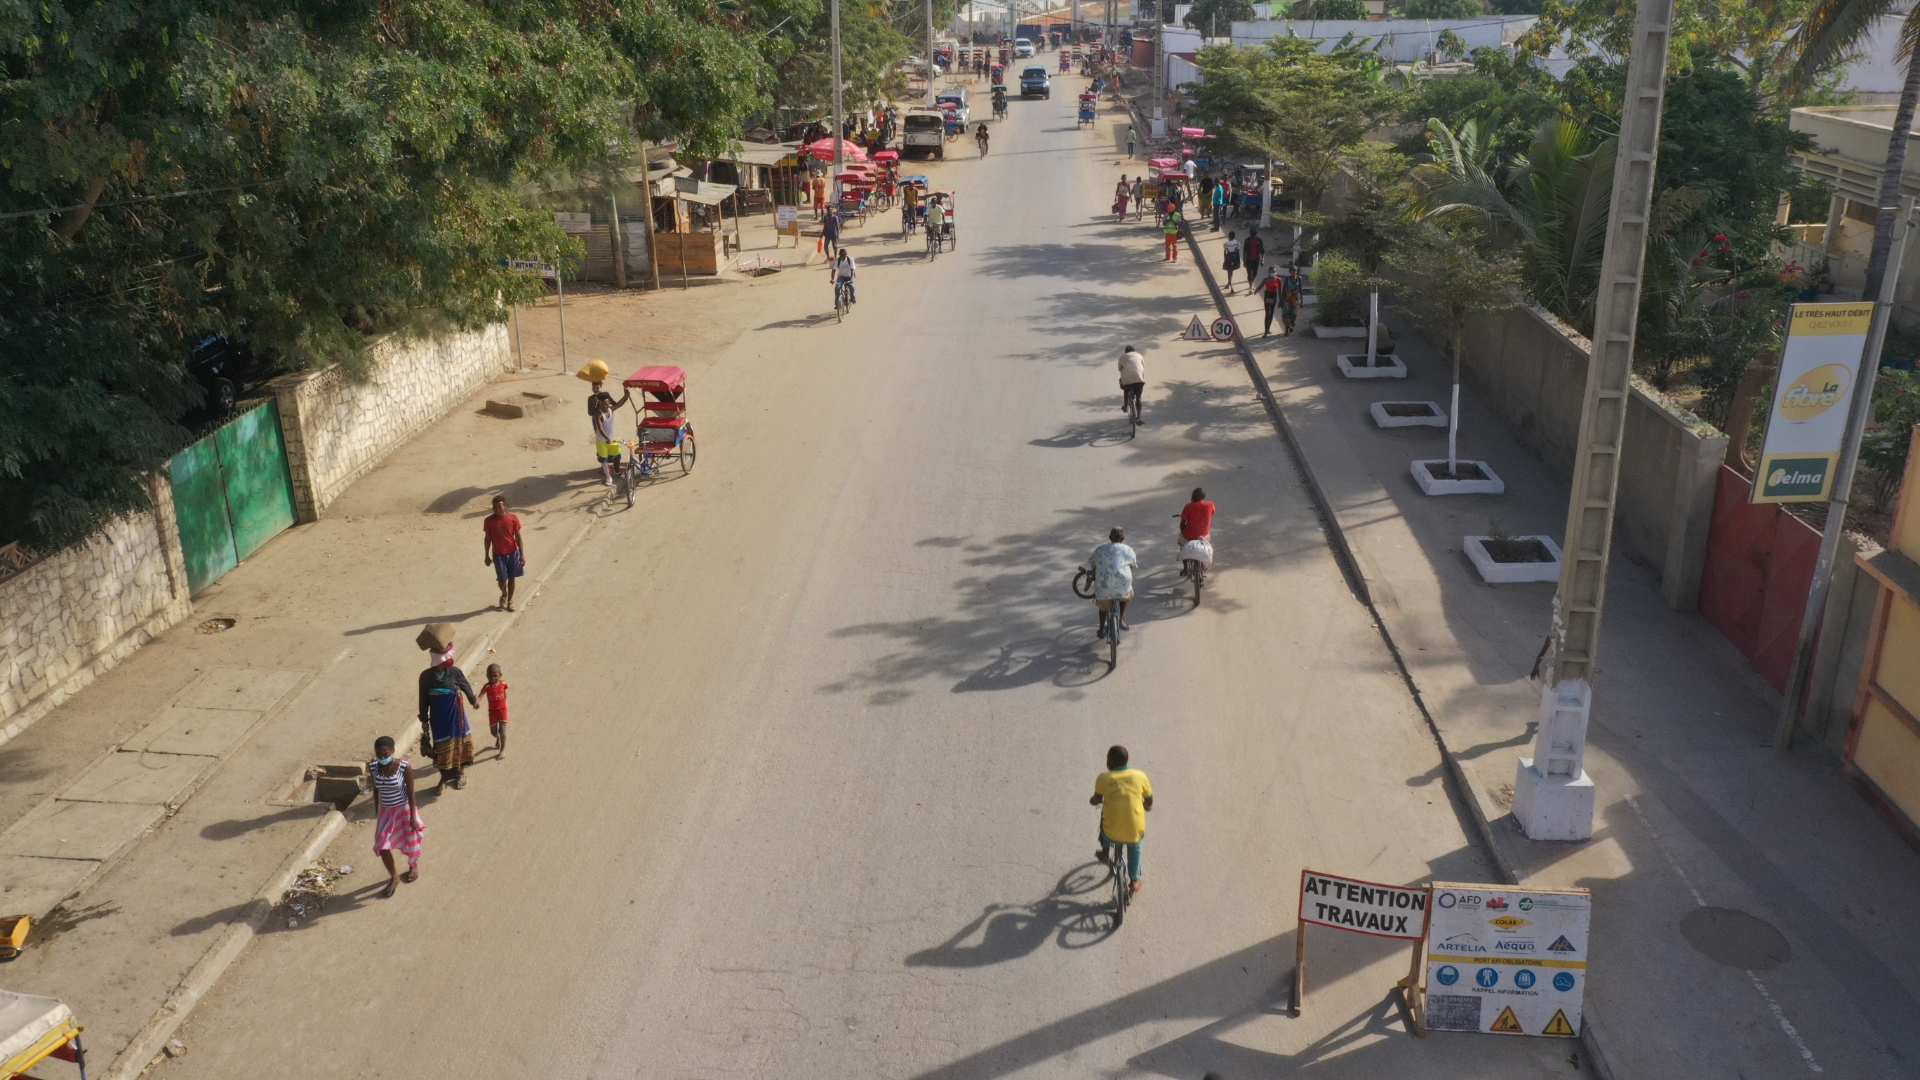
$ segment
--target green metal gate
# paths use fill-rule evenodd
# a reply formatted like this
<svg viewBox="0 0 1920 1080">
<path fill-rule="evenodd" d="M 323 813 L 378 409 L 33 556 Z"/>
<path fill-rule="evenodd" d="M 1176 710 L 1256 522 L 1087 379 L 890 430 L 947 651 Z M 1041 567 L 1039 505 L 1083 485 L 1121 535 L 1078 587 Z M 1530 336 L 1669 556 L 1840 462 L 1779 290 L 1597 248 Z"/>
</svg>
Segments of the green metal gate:
<svg viewBox="0 0 1920 1080">
<path fill-rule="evenodd" d="M 215 581 L 295 521 L 293 493 L 276 403 L 271 400 L 249 411 L 179 453 L 168 463 L 175 510 L 191 593 L 197 593 Z"/>
</svg>

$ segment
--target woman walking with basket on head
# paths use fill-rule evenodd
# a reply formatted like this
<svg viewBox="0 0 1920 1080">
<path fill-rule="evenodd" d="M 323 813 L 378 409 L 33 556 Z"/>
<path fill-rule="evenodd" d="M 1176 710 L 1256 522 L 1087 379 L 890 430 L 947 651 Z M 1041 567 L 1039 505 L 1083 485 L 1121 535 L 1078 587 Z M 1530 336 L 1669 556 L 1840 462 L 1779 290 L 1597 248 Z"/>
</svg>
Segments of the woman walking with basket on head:
<svg viewBox="0 0 1920 1080">
<path fill-rule="evenodd" d="M 466 784 L 463 770 L 473 762 L 474 750 L 465 705 L 479 706 L 479 700 L 463 672 L 454 665 L 453 626 L 449 623 L 436 623 L 427 627 L 416 640 L 420 647 L 430 651 L 431 663 L 419 676 L 419 714 L 424 747 L 430 749 L 440 780 L 436 790 L 463 789 Z"/>
</svg>

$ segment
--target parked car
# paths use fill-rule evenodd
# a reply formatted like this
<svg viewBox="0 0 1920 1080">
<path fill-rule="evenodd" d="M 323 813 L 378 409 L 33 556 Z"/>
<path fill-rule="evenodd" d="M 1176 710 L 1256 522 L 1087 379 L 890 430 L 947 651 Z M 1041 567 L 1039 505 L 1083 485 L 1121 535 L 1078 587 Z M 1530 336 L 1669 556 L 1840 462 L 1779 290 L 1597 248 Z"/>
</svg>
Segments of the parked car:
<svg viewBox="0 0 1920 1080">
<path fill-rule="evenodd" d="M 965 88 L 953 88 L 939 92 L 935 99 L 936 107 L 945 102 L 953 102 L 956 107 L 952 110 L 957 119 L 963 123 L 967 122 L 970 118 L 969 97 Z"/>
<path fill-rule="evenodd" d="M 236 404 L 247 392 L 256 388 L 278 373 L 275 368 L 259 359 L 246 344 L 214 332 L 207 332 L 196 339 L 190 350 L 186 366 L 189 374 L 204 392 L 203 404 L 183 418 L 202 421 L 222 419 L 232 412 Z"/>
<path fill-rule="evenodd" d="M 1036 65 L 1025 68 L 1020 77 L 1021 96 L 1024 98 L 1037 96 L 1050 99 L 1050 77 L 1044 67 Z"/>
</svg>

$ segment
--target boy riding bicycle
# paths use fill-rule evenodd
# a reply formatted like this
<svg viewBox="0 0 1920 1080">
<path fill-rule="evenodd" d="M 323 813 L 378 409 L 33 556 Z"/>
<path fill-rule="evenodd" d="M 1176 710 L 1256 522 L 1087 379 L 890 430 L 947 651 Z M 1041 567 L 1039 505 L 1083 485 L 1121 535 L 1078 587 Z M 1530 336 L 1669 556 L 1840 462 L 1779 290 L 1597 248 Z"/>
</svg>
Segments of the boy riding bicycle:
<svg viewBox="0 0 1920 1080">
<path fill-rule="evenodd" d="M 1144 772 L 1129 767 L 1129 753 L 1124 746 L 1114 745 L 1107 752 L 1107 771 L 1098 775 L 1090 804 L 1102 807 L 1097 857 L 1104 865 L 1111 862 L 1113 847 L 1125 847 L 1132 892 L 1138 893 L 1142 886 L 1141 848 L 1146 824 L 1146 814 L 1153 806 L 1152 785 Z"/>
</svg>

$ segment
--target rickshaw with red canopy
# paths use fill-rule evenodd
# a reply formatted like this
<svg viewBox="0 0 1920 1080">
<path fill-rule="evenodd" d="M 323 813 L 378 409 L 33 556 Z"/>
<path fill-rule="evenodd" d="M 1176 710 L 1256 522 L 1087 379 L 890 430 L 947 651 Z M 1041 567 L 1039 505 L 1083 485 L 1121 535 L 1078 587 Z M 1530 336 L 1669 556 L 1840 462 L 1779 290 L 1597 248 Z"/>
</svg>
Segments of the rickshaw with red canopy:
<svg viewBox="0 0 1920 1080">
<path fill-rule="evenodd" d="M 634 393 L 633 404 L 637 419 L 637 438 L 628 444 L 630 453 L 622 471 L 622 492 L 628 506 L 632 506 L 639 483 L 656 479 L 676 460 L 682 474 L 690 473 L 696 462 L 696 445 L 694 433 L 686 414 L 687 400 L 685 371 L 678 366 L 647 366 L 639 369 L 625 379 L 623 385 Z"/>
</svg>

